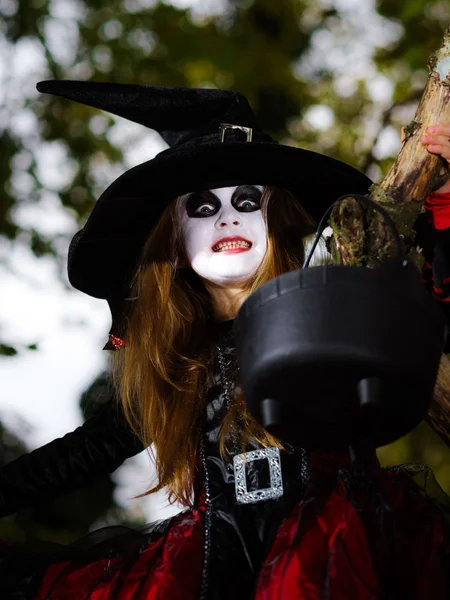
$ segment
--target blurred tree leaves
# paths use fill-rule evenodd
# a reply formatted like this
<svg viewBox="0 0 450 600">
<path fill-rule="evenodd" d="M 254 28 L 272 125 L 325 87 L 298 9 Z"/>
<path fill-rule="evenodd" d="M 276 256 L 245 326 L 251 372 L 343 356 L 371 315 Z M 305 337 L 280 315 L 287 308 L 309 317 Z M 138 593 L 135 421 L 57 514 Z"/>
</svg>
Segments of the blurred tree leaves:
<svg viewBox="0 0 450 600">
<path fill-rule="evenodd" d="M 20 344 L 16 344 L 13 346 L 9 344 L 5 343 L 0 343 L 0 356 L 11 357 L 18 355 L 22 351 L 38 351 L 38 343 Z"/>
<path fill-rule="evenodd" d="M 366 166 L 373 175 L 381 176 L 385 169 L 384 158 L 370 152 L 378 135 L 393 122 L 397 128 L 408 114 L 392 110 L 386 123 L 369 86 L 378 73 L 386 85 L 392 84 L 392 94 L 384 102 L 384 108 L 416 101 L 416 89 L 424 84 L 428 54 L 438 46 L 444 24 L 445 2 L 418 0 L 405 3 L 395 0 L 378 2 L 376 15 L 381 38 L 384 28 L 390 31 L 385 43 L 362 39 L 374 57 L 370 72 L 352 75 L 350 89 L 343 90 L 342 79 L 351 63 L 333 67 L 334 48 L 346 55 L 344 46 L 357 36 L 358 29 L 339 2 L 304 0 L 227 0 L 221 13 L 199 15 L 201 3 L 192 3 L 197 10 L 172 6 L 169 1 L 113 0 L 108 3 L 85 0 L 24 1 L 11 0 L 2 4 L 5 22 L 1 31 L 10 48 L 26 40 L 36 40 L 36 53 L 42 52 L 41 66 L 35 76 L 45 78 L 66 78 L 176 86 L 203 86 L 237 88 L 248 97 L 262 126 L 275 137 L 335 156 L 357 166 Z M 16 178 L 12 178 L 14 158 L 23 148 L 24 138 L 8 125 L 8 116 L 21 109 L 34 112 L 43 146 L 54 143 L 62 149 L 73 171 L 54 189 L 61 202 L 80 223 L 85 221 L 96 198 L 113 178 L 112 166 L 123 162 L 124 145 L 111 142 L 110 133 L 116 121 L 103 113 L 59 98 L 23 95 L 5 90 L 7 111 L 2 119 L 0 183 L 3 190 L 0 207 L 0 233 L 13 240 L 23 229 L 13 217 L 21 184 L 28 189 L 19 202 L 37 201 L 46 193 L 36 169 L 41 145 L 36 143 L 30 150 L 34 160 L 16 169 Z M 331 119 L 326 127 L 304 118 L 310 107 L 329 106 Z M 42 239 L 38 230 L 31 233 L 31 248 L 36 255 L 55 252 L 51 239 Z M 98 172 L 109 168 L 111 174 L 99 178 Z M 27 185 L 21 183 L 19 175 L 28 175 Z"/>
<path fill-rule="evenodd" d="M 0 355 L 5 356 L 14 356 L 18 353 L 17 349 L 10 345 L 1 342 L 0 347 Z"/>
<path fill-rule="evenodd" d="M 54 38 L 65 20 L 57 16 L 66 4 L 65 0 L 55 0 L 50 3 L 36 3 L 29 13 L 25 2 L 20 2 L 16 13 L 7 17 L 5 35 L 10 43 L 17 43 L 25 37 L 35 37 L 44 49 L 46 64 L 42 78 L 88 78 L 92 80 L 177 86 L 235 87 L 248 96 L 263 126 L 278 138 L 284 135 L 287 121 L 310 103 L 307 85 L 295 76 L 292 66 L 308 47 L 312 32 L 301 28 L 302 13 L 309 1 L 261 0 L 254 2 L 229 1 L 226 13 L 194 20 L 190 10 L 177 8 L 161 1 L 153 3 L 152 8 L 139 8 L 146 3 L 114 1 L 107 4 L 76 1 L 66 46 L 70 51 L 63 64 L 58 59 Z M 102 159 L 108 163 L 119 163 L 123 157 L 123 148 L 110 142 L 108 134 L 115 121 L 106 117 L 106 123 L 101 134 L 94 132 L 92 121 L 102 113 L 55 97 L 41 97 L 26 105 L 37 115 L 43 143 L 56 142 L 64 147 L 68 160 L 77 166 L 70 180 L 57 191 L 62 202 L 81 223 L 86 219 L 101 188 L 96 186 L 95 163 Z M 22 143 L 7 126 L 0 146 L 5 166 L 0 173 L 0 184 L 8 191 L 1 203 L 0 218 L 0 232 L 12 239 L 21 232 L 10 215 L 15 199 L 10 181 L 12 160 Z M 33 192 L 27 195 L 36 199 L 42 194 L 34 165 L 30 164 L 24 169 L 35 181 Z M 35 241 L 33 248 L 39 254 L 45 250 L 45 243 L 39 244 Z M 17 98 L 11 98 L 11 110 L 17 111 Z"/>
</svg>

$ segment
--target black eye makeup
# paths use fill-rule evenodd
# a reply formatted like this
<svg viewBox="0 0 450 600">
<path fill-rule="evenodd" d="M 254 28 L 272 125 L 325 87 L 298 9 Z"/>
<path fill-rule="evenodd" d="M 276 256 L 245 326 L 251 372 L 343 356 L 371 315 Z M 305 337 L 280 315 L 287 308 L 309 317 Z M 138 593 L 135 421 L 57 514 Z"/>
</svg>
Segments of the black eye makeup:
<svg viewBox="0 0 450 600">
<path fill-rule="evenodd" d="M 239 186 L 235 191 L 231 199 L 231 202 L 234 208 L 240 212 L 253 212 L 261 209 L 261 203 L 262 191 L 258 188 L 254 186 Z"/>
<path fill-rule="evenodd" d="M 214 193 L 209 190 L 194 192 L 189 195 L 186 202 L 186 209 L 187 215 L 191 218 L 203 218 L 213 216 L 218 212 L 222 205 L 221 201 Z M 253 212 L 261 209 L 261 202 L 262 192 L 258 187 L 245 185 L 237 187 L 231 198 L 231 205 L 239 212 Z"/>
<path fill-rule="evenodd" d="M 186 204 L 186 211 L 189 217 L 194 218 L 202 218 L 212 216 L 217 213 L 221 206 L 220 200 L 210 191 L 202 191 L 200 192 L 195 192 L 189 195 Z"/>
</svg>

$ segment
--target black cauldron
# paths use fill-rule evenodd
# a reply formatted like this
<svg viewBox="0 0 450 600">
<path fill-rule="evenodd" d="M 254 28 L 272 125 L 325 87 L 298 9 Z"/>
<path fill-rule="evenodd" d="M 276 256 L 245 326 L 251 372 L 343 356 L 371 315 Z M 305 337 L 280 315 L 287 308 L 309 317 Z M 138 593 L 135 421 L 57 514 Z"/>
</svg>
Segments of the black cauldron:
<svg viewBox="0 0 450 600">
<path fill-rule="evenodd" d="M 375 447 L 391 442 L 414 428 L 424 418 L 432 395 L 442 350 L 445 342 L 446 322 L 442 309 L 424 288 L 418 269 L 404 258 L 395 228 L 393 233 L 399 245 L 399 256 L 374 269 L 331 265 L 326 265 L 289 272 L 266 283 L 248 298 L 237 315 L 234 328 L 244 396 L 250 411 L 265 428 L 284 441 L 294 445 L 317 450 L 339 450 L 366 441 Z M 321 221 L 316 241 L 324 228 Z M 391 227 L 393 222 L 385 215 Z"/>
</svg>

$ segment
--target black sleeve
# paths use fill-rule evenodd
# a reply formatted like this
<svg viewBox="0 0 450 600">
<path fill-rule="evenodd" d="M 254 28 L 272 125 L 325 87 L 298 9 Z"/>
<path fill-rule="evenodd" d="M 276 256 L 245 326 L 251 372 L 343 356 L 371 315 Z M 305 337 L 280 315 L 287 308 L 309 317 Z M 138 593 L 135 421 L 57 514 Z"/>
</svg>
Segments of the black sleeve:
<svg viewBox="0 0 450 600">
<path fill-rule="evenodd" d="M 130 429 L 121 411 L 112 402 L 108 402 L 98 414 L 70 433 L 9 463 L 0 469 L 0 517 L 10 514 L 22 508 L 30 506 L 49 497 L 65 493 L 89 483 L 96 478 L 112 472 L 128 458 L 143 450 L 142 444 Z"/>
<path fill-rule="evenodd" d="M 415 226 L 416 232 L 416 242 L 423 248 L 424 264 L 422 272 L 422 278 L 426 287 L 433 297 L 439 301 L 443 310 L 446 315 L 448 323 L 450 327 L 450 228 L 441 230 L 437 230 L 427 219 L 426 215 L 422 214 L 418 219 Z M 448 334 L 446 346 L 443 352 L 450 353 L 450 336 Z"/>
</svg>

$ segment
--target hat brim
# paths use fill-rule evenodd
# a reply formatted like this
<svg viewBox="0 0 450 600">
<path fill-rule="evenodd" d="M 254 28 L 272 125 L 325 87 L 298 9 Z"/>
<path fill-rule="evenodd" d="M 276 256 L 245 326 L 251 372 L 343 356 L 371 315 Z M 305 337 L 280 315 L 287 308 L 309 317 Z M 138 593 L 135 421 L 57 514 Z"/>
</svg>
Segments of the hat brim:
<svg viewBox="0 0 450 600">
<path fill-rule="evenodd" d="M 347 193 L 366 193 L 372 183 L 368 177 L 347 164 L 314 152 L 282 145 L 252 142 L 229 142 L 201 144 L 183 149 L 168 149 L 156 157 L 126 172 L 111 184 L 98 200 L 83 230 L 73 239 L 69 252 L 69 279 L 74 287 L 94 297 L 109 298 L 125 293 L 136 266 L 144 242 L 161 214 L 171 201 L 179 196 L 193 191 L 245 184 L 272 185 L 289 189 L 317 222 L 333 201 Z"/>
</svg>

